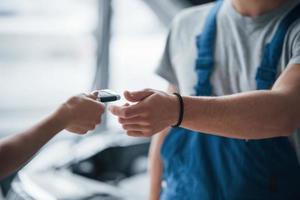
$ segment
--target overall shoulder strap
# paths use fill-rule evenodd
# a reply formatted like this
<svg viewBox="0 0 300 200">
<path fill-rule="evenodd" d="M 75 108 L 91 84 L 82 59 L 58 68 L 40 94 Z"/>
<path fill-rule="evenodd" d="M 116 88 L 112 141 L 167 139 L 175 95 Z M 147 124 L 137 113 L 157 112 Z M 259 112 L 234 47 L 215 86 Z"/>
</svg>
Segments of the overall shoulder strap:
<svg viewBox="0 0 300 200">
<path fill-rule="evenodd" d="M 262 61 L 259 67 L 258 68 L 256 76 L 256 81 L 257 89 L 260 90 L 265 89 L 269 89 L 272 87 L 276 80 L 277 71 L 277 67 L 281 56 L 285 37 L 287 32 L 289 28 L 296 20 L 300 18 L 300 4 L 299 4 L 289 12 L 285 18 L 281 21 L 275 34 L 273 38 L 270 43 L 268 43 L 265 47 L 263 56 Z"/>
<path fill-rule="evenodd" d="M 217 15 L 220 8 L 222 4 L 222 0 L 218 0 L 210 12 L 206 20 L 202 33 L 196 37 L 197 51 L 197 56 L 196 65 L 195 69 L 197 74 L 198 79 L 197 83 L 195 87 L 195 91 L 197 96 L 210 96 L 212 92 L 212 87 L 210 81 L 210 77 L 212 73 L 214 64 L 214 49 L 216 36 L 217 22 Z"/>
</svg>

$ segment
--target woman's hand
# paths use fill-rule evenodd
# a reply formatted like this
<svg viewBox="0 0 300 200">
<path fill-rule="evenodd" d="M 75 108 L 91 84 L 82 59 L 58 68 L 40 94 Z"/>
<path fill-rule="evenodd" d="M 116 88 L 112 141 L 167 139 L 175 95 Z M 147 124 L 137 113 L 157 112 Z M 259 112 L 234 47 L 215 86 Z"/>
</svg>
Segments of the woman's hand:
<svg viewBox="0 0 300 200">
<path fill-rule="evenodd" d="M 94 93 L 88 95 L 86 94 L 82 94 L 72 97 L 60 107 L 57 111 L 55 115 L 63 125 L 65 129 L 71 132 L 79 134 L 84 134 L 91 130 L 95 129 L 97 124 L 101 123 L 101 116 L 104 111 L 104 104 L 100 103 L 101 102 L 96 101 L 97 95 L 94 91 Z"/>
</svg>

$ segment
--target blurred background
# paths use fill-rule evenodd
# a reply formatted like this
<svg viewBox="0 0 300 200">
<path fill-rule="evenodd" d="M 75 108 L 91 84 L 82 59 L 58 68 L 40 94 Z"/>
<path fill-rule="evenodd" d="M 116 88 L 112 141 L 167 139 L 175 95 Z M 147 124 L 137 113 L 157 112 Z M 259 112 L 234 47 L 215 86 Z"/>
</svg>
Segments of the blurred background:
<svg viewBox="0 0 300 200">
<path fill-rule="evenodd" d="M 160 60 L 169 27 L 173 17 L 184 8 L 208 2 L 209 0 L 57 0 L 48 1 L 43 0 L 0 0 L 0 138 L 23 131 L 50 113 L 61 103 L 72 95 L 97 89 L 109 88 L 121 94 L 125 90 L 134 90 L 146 88 L 166 89 L 167 83 L 162 79 L 155 75 L 154 71 Z M 149 139 L 128 137 L 122 131 L 115 118 L 106 113 L 104 123 L 87 136 L 81 137 L 64 132 L 58 135 L 27 165 L 21 170 L 1 183 L 1 190 L 6 199 L 147 199 L 148 193 L 147 158 Z M 125 103 L 123 99 L 116 104 Z"/>
</svg>

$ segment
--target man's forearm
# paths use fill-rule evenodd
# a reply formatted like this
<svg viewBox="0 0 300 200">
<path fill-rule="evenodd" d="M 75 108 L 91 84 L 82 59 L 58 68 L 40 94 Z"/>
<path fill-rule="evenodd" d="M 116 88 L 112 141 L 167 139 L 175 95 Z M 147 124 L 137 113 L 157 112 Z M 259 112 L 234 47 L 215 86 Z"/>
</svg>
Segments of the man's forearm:
<svg viewBox="0 0 300 200">
<path fill-rule="evenodd" d="M 219 97 L 183 97 L 185 110 L 182 123 L 182 127 L 200 132 L 233 138 L 248 139 L 259 139 L 290 135 L 296 128 L 300 127 L 300 64 L 290 64 L 284 72 L 279 77 L 274 84 L 271 90 L 264 90 L 254 91 Z M 149 89 L 132 92 L 126 92 L 125 98 L 129 101 L 139 103 L 128 106 L 111 106 L 110 111 L 115 115 L 119 117 L 119 121 L 128 134 L 132 133 L 136 136 L 151 136 L 166 128 L 181 122 L 181 117 L 179 116 L 181 104 L 181 98 L 177 95 L 171 95 L 160 91 Z"/>
<path fill-rule="evenodd" d="M 19 168 L 25 163 L 45 144 L 54 136 L 64 128 L 64 126 L 59 119 L 52 115 L 35 126 L 30 129 L 26 131 L 8 138 L 4 139 L 0 142 L 0 179 L 8 175 Z"/>
<path fill-rule="evenodd" d="M 298 115 L 296 117 L 295 106 L 299 104 L 293 99 L 282 93 L 274 91 L 252 91 L 254 92 L 242 93 L 233 95 L 218 97 L 184 97 L 185 109 L 184 120 L 182 126 L 186 128 L 202 132 L 228 137 L 244 139 L 259 139 L 280 136 L 285 136 L 291 133 L 296 128 Z"/>
</svg>

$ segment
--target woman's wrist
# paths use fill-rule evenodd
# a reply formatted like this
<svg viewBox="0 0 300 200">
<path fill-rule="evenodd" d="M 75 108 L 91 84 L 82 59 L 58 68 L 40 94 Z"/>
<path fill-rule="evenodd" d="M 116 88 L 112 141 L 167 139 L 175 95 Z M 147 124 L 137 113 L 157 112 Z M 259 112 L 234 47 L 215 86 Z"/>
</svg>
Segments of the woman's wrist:
<svg viewBox="0 0 300 200">
<path fill-rule="evenodd" d="M 65 129 L 66 125 L 65 126 L 65 121 L 59 110 L 56 110 L 56 111 L 43 120 L 35 126 L 33 127 L 31 132 L 29 133 L 34 133 L 34 134 L 39 136 L 35 138 L 43 138 L 43 140 L 48 140 L 53 137 L 58 133 L 64 129 Z"/>
<path fill-rule="evenodd" d="M 55 124 L 62 129 L 64 129 L 68 126 L 69 122 L 69 111 L 66 105 L 64 104 L 62 105 L 50 116 L 51 120 L 55 122 Z"/>
</svg>

